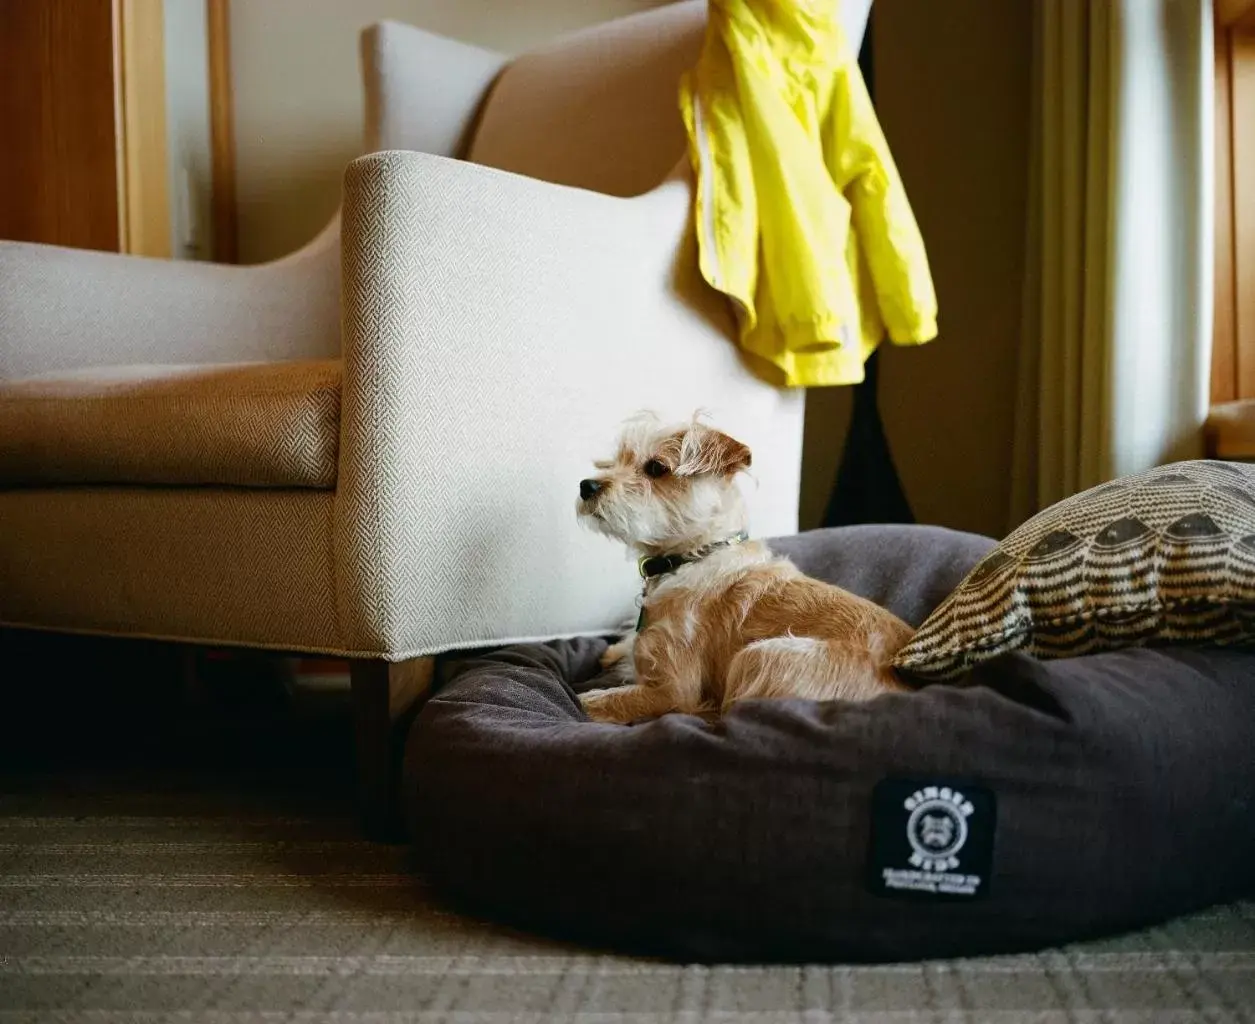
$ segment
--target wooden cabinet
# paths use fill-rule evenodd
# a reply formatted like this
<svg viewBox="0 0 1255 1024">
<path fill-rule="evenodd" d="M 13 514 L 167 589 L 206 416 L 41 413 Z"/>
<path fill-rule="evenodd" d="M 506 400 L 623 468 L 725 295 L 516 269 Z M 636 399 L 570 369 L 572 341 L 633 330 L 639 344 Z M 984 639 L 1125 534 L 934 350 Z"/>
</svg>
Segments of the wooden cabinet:
<svg viewBox="0 0 1255 1024">
<path fill-rule="evenodd" d="M 0 231 L 0 238 L 158 256 L 170 256 L 170 218 L 167 175 L 162 0 L 0 0 Z"/>
</svg>

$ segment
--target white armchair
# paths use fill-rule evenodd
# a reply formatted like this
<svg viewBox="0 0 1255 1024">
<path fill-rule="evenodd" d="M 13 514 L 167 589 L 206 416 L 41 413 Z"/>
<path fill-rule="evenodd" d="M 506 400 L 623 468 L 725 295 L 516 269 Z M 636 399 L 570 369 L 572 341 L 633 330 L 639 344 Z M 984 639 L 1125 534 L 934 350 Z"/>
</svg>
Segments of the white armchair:
<svg viewBox="0 0 1255 1024">
<path fill-rule="evenodd" d="M 368 154 L 348 167 L 341 217 L 303 250 L 269 265 L 238 267 L 160 261 L 18 243 L 0 243 L 0 624 L 333 654 L 353 658 L 364 811 L 381 821 L 391 776 L 390 732 L 428 680 L 430 655 L 463 647 L 611 631 L 631 617 L 639 580 L 621 550 L 576 528 L 576 485 L 624 416 L 644 407 L 683 417 L 702 406 L 754 449 L 757 483 L 747 495 L 758 534 L 796 530 L 803 396 L 764 385 L 741 363 L 725 305 L 699 281 L 690 222 L 691 198 L 675 82 L 699 50 L 706 5 L 691 0 L 590 29 L 513 61 L 403 25 L 379 24 L 363 36 Z M 846 3 L 853 38 L 860 38 L 867 5 Z"/>
</svg>

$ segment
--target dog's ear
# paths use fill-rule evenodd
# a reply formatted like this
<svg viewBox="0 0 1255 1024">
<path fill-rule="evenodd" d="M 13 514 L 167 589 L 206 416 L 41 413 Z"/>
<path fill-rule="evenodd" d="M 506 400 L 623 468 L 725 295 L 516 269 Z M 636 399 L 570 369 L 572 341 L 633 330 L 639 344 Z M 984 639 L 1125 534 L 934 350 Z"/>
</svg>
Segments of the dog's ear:
<svg viewBox="0 0 1255 1024">
<path fill-rule="evenodd" d="M 726 434 L 714 429 L 700 425 L 693 425 L 684 435 L 681 446 L 681 457 L 675 472 L 679 475 L 689 475 L 716 474 L 726 476 L 731 476 L 750 467 L 753 455 L 747 446 Z"/>
</svg>

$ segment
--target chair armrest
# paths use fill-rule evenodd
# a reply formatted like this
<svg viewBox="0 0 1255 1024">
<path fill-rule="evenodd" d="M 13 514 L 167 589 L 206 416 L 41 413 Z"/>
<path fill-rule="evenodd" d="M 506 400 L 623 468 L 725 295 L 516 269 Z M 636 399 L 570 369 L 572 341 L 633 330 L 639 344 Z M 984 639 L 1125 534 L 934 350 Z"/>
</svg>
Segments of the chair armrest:
<svg viewBox="0 0 1255 1024">
<path fill-rule="evenodd" d="M 481 103 L 507 58 L 503 55 L 398 22 L 384 20 L 361 31 L 360 56 L 364 89 L 365 150 L 405 149 L 451 156 L 462 156 Z"/>
<path fill-rule="evenodd" d="M 578 482 L 595 458 L 609 453 L 621 419 L 643 408 L 686 419 L 699 407 L 753 448 L 756 483 L 745 487 L 756 534 L 786 534 L 796 530 L 803 404 L 801 392 L 782 392 L 751 375 L 734 345 L 726 304 L 700 281 L 690 223 L 691 190 L 683 173 L 639 198 L 617 199 L 420 153 L 385 152 L 355 160 L 346 173 L 343 251 L 344 376 L 336 521 L 337 574 L 343 626 L 357 648 L 388 651 L 397 657 L 516 639 L 603 632 L 631 617 L 640 579 L 622 549 L 577 527 L 574 510 Z"/>
<path fill-rule="evenodd" d="M 335 357 L 339 352 L 338 223 L 334 223 L 304 249 L 273 263 L 250 267 L 155 259 L 28 243 L 0 242 L 0 378 L 22 377 L 86 367 L 131 364 L 211 363 Z"/>
</svg>

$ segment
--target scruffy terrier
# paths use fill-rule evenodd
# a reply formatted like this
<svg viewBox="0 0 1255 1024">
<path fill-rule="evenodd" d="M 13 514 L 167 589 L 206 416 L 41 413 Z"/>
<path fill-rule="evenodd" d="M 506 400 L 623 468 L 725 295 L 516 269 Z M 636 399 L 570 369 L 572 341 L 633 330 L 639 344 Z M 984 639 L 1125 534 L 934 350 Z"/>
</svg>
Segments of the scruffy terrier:
<svg viewBox="0 0 1255 1024">
<path fill-rule="evenodd" d="M 613 459 L 595 463 L 597 475 L 581 481 L 577 513 L 584 524 L 635 549 L 645 587 L 638 627 L 606 651 L 601 664 L 624 684 L 582 694 L 584 709 L 596 721 L 626 723 L 675 711 L 706 716 L 722 713 L 734 702 L 752 698 L 786 698 L 862 700 L 903 688 L 889 662 L 913 632 L 905 622 L 869 601 L 805 575 L 788 560 L 772 554 L 764 544 L 747 540 L 745 505 L 734 478 L 751 465 L 751 451 L 743 444 L 695 419 L 686 425 L 667 427 L 649 415 L 628 422 Z"/>
</svg>

